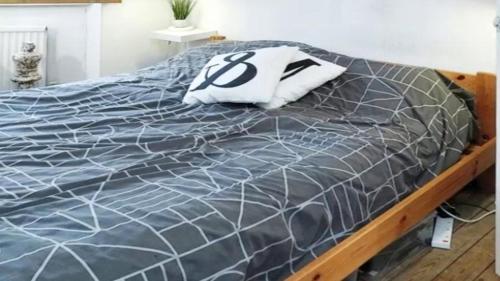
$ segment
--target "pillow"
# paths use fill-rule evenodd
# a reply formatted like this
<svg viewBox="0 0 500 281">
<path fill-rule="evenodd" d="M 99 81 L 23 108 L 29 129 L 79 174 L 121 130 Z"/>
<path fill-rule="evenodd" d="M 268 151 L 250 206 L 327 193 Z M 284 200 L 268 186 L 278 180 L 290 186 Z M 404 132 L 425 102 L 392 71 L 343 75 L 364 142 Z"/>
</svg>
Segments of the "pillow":
<svg viewBox="0 0 500 281">
<path fill-rule="evenodd" d="M 187 93 L 184 97 L 183 102 L 188 104 L 225 102 L 240 103 L 266 103 L 270 101 L 274 94 L 277 86 L 285 69 L 298 51 L 298 47 L 283 47 L 266 48 L 226 54 L 214 56 L 205 66 L 197 77 L 193 81 Z"/>
<path fill-rule="evenodd" d="M 288 103 L 296 101 L 307 94 L 312 90 L 339 76 L 345 72 L 346 68 L 340 66 L 317 58 L 309 55 L 303 52 L 299 51 L 295 56 L 292 63 L 288 65 L 283 76 L 271 101 L 264 103 L 258 103 L 257 106 L 267 109 L 273 109 L 278 108 Z"/>
</svg>

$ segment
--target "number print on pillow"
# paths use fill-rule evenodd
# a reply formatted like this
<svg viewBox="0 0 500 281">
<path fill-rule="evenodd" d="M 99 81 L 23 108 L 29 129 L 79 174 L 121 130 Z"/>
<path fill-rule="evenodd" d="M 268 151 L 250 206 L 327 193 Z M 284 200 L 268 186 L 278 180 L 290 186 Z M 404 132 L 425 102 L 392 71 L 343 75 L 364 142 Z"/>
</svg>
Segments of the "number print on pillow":
<svg viewBox="0 0 500 281">
<path fill-rule="evenodd" d="M 220 64 L 216 64 L 206 67 L 205 78 L 206 80 L 197 87 L 190 92 L 207 89 L 210 85 L 221 88 L 232 88 L 240 86 L 247 83 L 256 77 L 258 72 L 256 66 L 246 61 L 255 55 L 255 52 L 243 52 L 241 53 L 237 53 L 226 56 L 223 60 L 229 63 L 228 64 L 211 75 L 209 74 L 211 69 Z M 231 81 L 221 85 L 216 83 L 216 81 L 234 68 L 242 63 L 246 68 L 242 74 Z M 244 55 L 237 59 L 233 60 L 233 58 L 238 56 L 244 54 Z"/>
<path fill-rule="evenodd" d="M 252 103 L 269 102 L 273 96 L 286 68 L 298 52 L 298 48 L 282 46 L 284 47 L 275 47 L 252 50 L 246 50 L 213 56 L 192 82 L 189 89 L 183 99 L 183 102 L 188 104 L 228 102 L 233 103 Z M 304 67 L 304 66 L 298 64 L 297 68 Z M 291 69 L 292 73 L 296 68 Z"/>
</svg>

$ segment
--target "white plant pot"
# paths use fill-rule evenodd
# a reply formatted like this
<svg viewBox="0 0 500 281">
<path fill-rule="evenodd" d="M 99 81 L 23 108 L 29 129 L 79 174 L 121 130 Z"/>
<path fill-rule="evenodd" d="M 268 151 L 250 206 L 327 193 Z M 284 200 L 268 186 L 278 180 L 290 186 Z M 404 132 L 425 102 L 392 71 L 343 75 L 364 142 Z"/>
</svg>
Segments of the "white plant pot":
<svg viewBox="0 0 500 281">
<path fill-rule="evenodd" d="M 173 25 L 176 28 L 187 28 L 191 27 L 191 26 L 188 20 L 184 19 L 185 20 L 174 20 Z"/>
</svg>

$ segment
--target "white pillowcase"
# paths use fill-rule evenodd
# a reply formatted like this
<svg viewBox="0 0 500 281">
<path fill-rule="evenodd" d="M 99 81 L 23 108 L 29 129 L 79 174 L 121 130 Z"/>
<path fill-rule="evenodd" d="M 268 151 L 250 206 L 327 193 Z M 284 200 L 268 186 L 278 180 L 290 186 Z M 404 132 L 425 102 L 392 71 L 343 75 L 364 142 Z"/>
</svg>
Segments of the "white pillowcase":
<svg viewBox="0 0 500 281">
<path fill-rule="evenodd" d="M 298 51 L 298 47 L 289 47 L 283 46 L 274 48 L 266 48 L 214 56 L 205 66 L 197 77 L 193 81 L 187 93 L 184 97 L 183 102 L 187 104 L 227 102 L 238 103 L 265 103 L 270 102 L 274 94 L 285 69 Z"/>
<path fill-rule="evenodd" d="M 265 103 L 258 103 L 257 106 L 267 109 L 273 109 L 278 108 L 291 102 L 294 102 L 307 94 L 312 90 L 339 76 L 345 72 L 346 68 L 320 59 L 309 55 L 303 52 L 299 51 L 295 56 L 292 63 L 288 65 L 278 86 L 275 94 L 269 102 Z"/>
</svg>

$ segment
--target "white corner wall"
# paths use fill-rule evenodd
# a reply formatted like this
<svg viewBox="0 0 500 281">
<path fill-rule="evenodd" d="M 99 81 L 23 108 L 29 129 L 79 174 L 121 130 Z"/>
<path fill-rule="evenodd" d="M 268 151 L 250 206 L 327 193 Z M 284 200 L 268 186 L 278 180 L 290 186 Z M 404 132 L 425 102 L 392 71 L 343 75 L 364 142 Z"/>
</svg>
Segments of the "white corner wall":
<svg viewBox="0 0 500 281">
<path fill-rule="evenodd" d="M 102 29 L 101 74 L 106 75 L 137 70 L 139 68 L 160 62 L 170 56 L 175 49 L 170 47 L 167 42 L 150 39 L 151 31 L 167 28 L 172 18 L 168 0 L 123 0 L 121 4 L 104 4 L 102 11 Z"/>
<path fill-rule="evenodd" d="M 496 274 L 500 277 L 500 231 L 498 227 L 500 224 L 500 205 L 497 203 L 500 202 L 500 164 L 496 164 L 496 223 L 495 227 L 496 237 L 496 252 L 495 256 L 496 264 Z M 497 39 L 497 73 L 500 73 L 500 28 L 498 28 L 496 33 Z M 497 101 L 496 108 L 497 108 L 496 119 L 497 132 L 500 132 L 500 114 L 498 110 L 500 109 L 500 99 L 498 98 L 495 100 Z M 497 75 L 497 93 L 500 93 L 500 75 Z M 500 0 L 497 0 L 497 16 L 500 16 Z M 500 150 L 497 149 L 496 160 L 497 163 L 500 163 Z M 497 139 L 497 148 L 499 142 Z"/>
<path fill-rule="evenodd" d="M 200 0 L 197 13 L 199 26 L 214 28 L 231 39 L 243 40 L 272 39 L 300 41 L 348 55 L 402 63 L 469 72 L 484 71 L 495 72 L 495 34 L 492 23 L 495 13 L 495 0 L 316 0 Z"/>
</svg>

